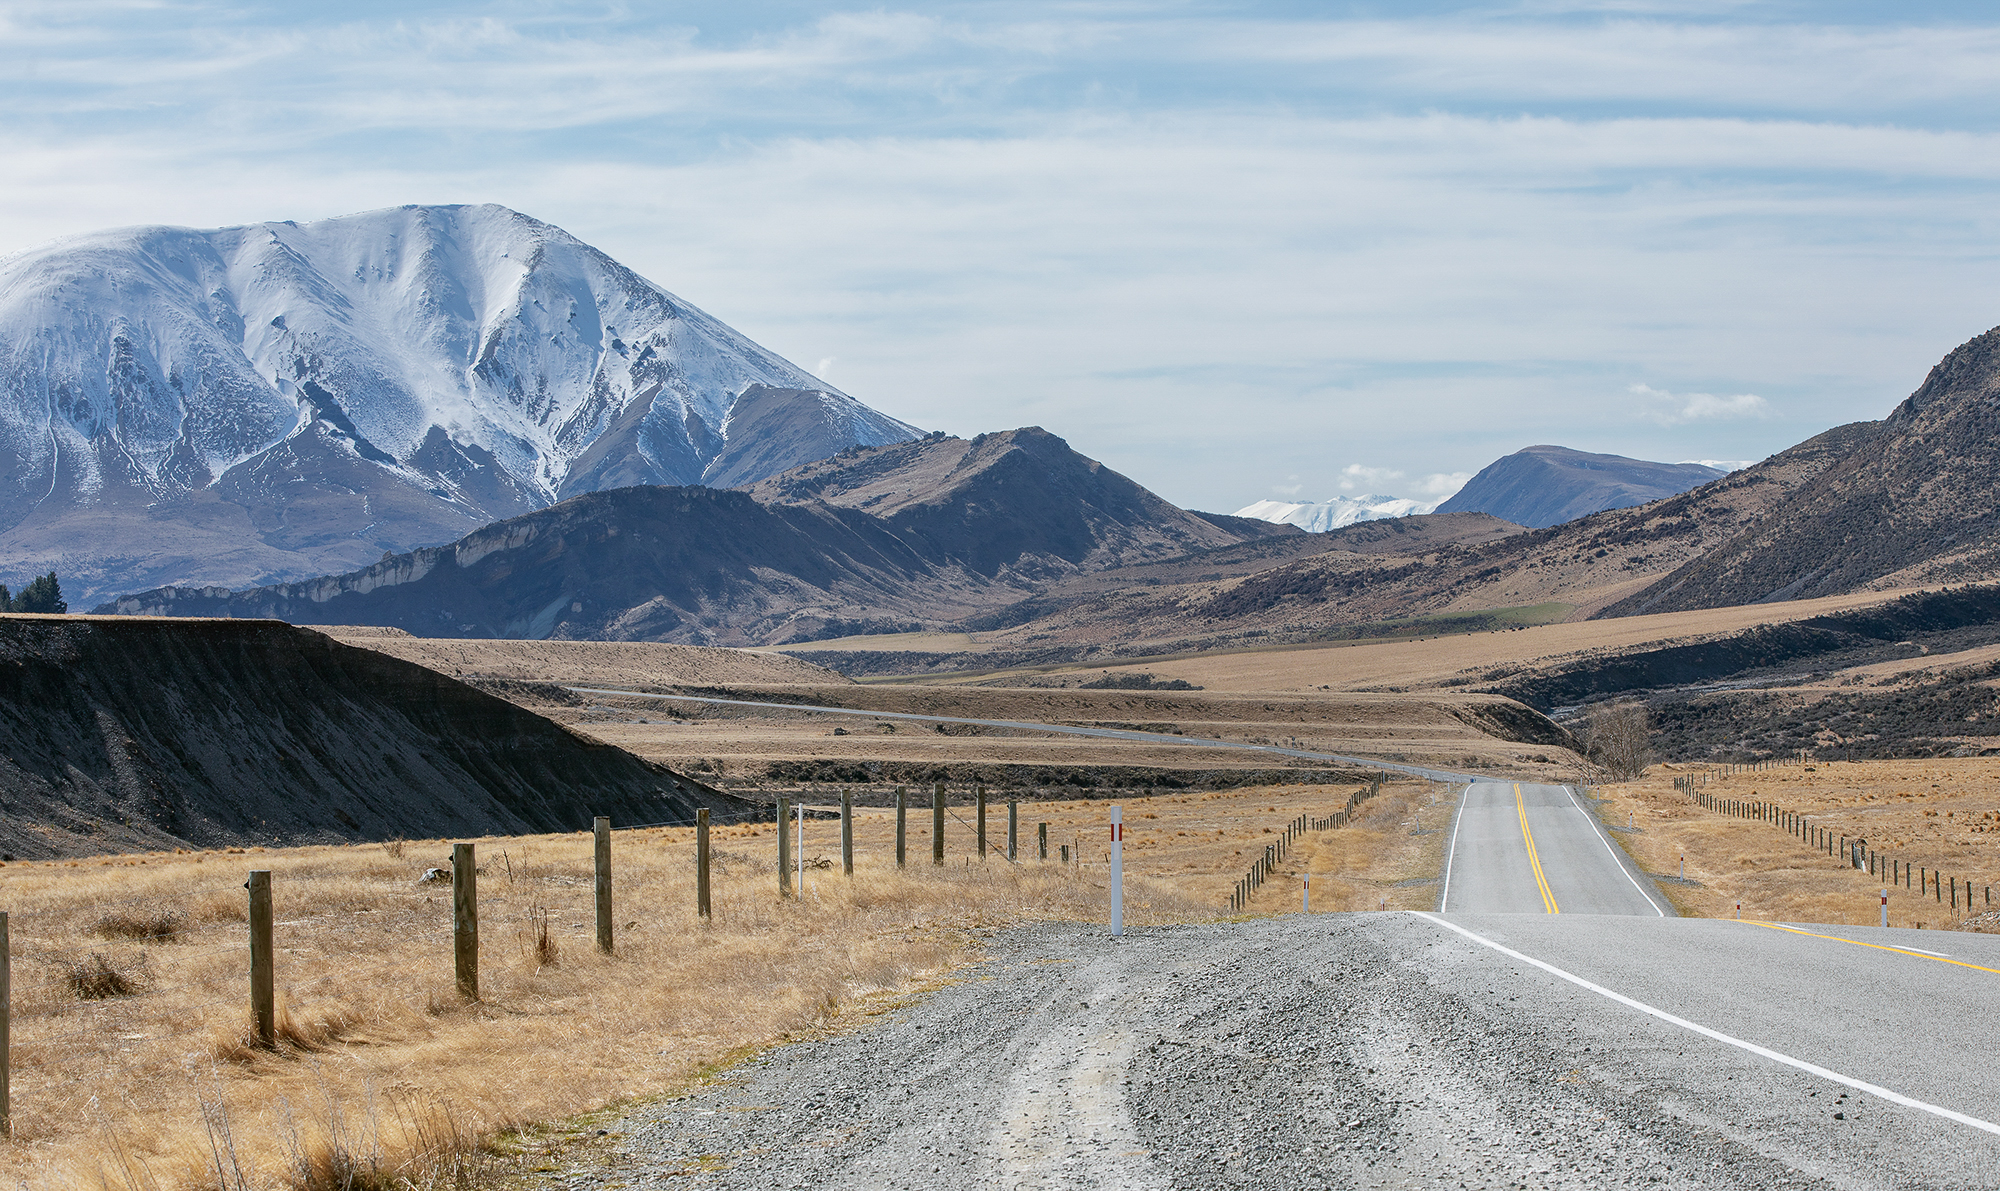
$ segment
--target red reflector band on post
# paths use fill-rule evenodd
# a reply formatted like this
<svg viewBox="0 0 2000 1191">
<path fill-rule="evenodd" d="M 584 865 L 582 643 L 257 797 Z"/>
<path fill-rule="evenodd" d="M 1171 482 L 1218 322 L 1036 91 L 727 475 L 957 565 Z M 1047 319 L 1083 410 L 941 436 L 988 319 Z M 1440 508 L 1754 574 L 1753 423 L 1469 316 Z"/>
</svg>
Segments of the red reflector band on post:
<svg viewBox="0 0 2000 1191">
<path fill-rule="evenodd" d="M 1113 842 L 1118 842 L 1122 840 L 1122 823 L 1115 823 L 1111 825 L 1111 838 Z"/>
</svg>

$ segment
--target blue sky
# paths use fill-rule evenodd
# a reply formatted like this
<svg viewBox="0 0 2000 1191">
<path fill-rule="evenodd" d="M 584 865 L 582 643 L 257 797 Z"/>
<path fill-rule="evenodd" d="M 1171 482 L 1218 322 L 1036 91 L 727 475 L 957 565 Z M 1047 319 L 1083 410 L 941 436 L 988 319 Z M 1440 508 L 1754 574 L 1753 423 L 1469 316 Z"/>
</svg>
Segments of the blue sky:
<svg viewBox="0 0 2000 1191">
<path fill-rule="evenodd" d="M 872 405 L 922 426 L 966 434 L 1037 423 L 1181 504 L 1226 511 L 1265 497 L 1435 493 L 1500 455 L 1541 441 L 1665 460 L 1759 458 L 1839 422 L 1883 416 L 1949 348 L 2000 323 L 2000 18 L 1973 4 L 937 4 L 847 8 L 802 4 L 462 4 L 224 5 L 0 2 L 0 253 L 98 226 L 313 218 L 409 202 L 500 202 L 561 225 Z"/>
</svg>

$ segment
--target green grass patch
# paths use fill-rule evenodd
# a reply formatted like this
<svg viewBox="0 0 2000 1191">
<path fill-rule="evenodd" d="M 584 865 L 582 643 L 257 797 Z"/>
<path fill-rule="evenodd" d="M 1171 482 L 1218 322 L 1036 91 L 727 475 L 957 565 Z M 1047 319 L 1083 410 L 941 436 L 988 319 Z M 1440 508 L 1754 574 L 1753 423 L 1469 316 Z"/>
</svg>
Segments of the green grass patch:
<svg viewBox="0 0 2000 1191">
<path fill-rule="evenodd" d="M 1575 605 L 1553 601 L 1539 604 L 1486 610 L 1440 613 L 1414 617 L 1392 619 L 1330 629 L 1318 635 L 1317 640 L 1337 641 L 1410 638 L 1519 629 L 1562 621 L 1575 610 Z"/>
</svg>

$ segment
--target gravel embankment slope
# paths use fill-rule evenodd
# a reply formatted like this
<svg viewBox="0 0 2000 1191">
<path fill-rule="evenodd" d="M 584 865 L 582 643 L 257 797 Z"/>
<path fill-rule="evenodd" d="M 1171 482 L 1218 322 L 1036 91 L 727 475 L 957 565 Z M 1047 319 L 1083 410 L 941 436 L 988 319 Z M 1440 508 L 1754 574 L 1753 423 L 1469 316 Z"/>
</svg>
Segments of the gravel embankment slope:
<svg viewBox="0 0 2000 1191">
<path fill-rule="evenodd" d="M 1114 943 L 1093 928 L 1049 925 L 1007 932 L 959 982 L 848 1035 L 775 1050 L 693 1096 L 639 1110 L 610 1128 L 609 1149 L 541 1184 L 568 1188 L 689 1184 L 730 1188 L 853 1187 L 1974 1187 L 2000 1184 L 2000 1139 L 1964 1125 L 1891 1104 L 1654 1019 L 1467 940 L 1420 915 L 1339 915 L 1149 931 Z M 1675 1012 L 1873 1080 L 1990 1120 L 2000 1079 L 1978 1065 L 1996 1030 L 1978 1017 L 1990 974 L 1736 923 L 1515 915 L 1457 921 Z M 1882 1003 L 1873 982 L 1935 978 L 1932 997 Z M 1953 1020 L 1951 1047 L 1929 1045 L 1941 1018 Z M 1590 965 L 1621 939 L 1631 944 L 1599 970 Z M 1802 1000 L 1786 970 L 1821 986 Z"/>
</svg>

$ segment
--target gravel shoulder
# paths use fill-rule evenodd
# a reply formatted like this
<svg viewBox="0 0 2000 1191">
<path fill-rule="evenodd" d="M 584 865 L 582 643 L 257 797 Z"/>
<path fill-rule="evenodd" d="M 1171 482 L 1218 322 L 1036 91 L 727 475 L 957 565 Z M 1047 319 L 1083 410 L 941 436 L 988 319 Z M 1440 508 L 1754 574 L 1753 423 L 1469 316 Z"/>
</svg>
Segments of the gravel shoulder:
<svg viewBox="0 0 2000 1191">
<path fill-rule="evenodd" d="M 1463 940 L 1416 914 L 1331 914 L 1146 931 L 1112 942 L 1096 928 L 1049 924 L 1006 931 L 958 981 L 851 1033 L 769 1051 L 695 1093 L 605 1122 L 608 1143 L 593 1157 L 530 1185 L 554 1189 L 657 1185 L 670 1177 L 719 1188 L 864 1187 L 1551 1187 L 1992 1187 L 2000 1149 L 1977 1131 L 1857 1098 L 1838 1086 L 1646 1018 Z"/>
</svg>

